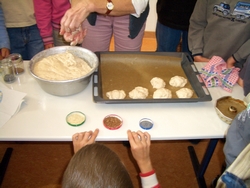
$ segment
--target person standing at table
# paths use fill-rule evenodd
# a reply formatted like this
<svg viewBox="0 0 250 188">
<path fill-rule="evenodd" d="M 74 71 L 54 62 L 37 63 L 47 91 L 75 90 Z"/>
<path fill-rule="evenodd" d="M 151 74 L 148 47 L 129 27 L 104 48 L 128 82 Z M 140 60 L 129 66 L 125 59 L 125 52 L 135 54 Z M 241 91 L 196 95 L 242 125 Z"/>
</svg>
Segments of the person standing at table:
<svg viewBox="0 0 250 188">
<path fill-rule="evenodd" d="M 81 27 L 82 22 L 92 13 L 96 13 L 104 15 L 115 16 L 120 16 L 129 15 L 129 24 L 126 25 L 126 27 L 121 27 L 126 29 L 127 33 L 132 40 L 135 37 L 140 37 L 140 33 L 144 27 L 145 21 L 143 21 L 147 18 L 148 10 L 148 0 L 122 0 L 124 1 L 116 0 L 102 0 L 98 1 L 84 0 L 72 0 L 71 8 L 67 11 L 61 21 L 61 27 L 60 34 L 64 36 L 65 40 L 70 42 L 73 44 L 82 43 L 84 38 L 86 34 L 86 30 Z M 130 13 L 132 16 L 134 17 L 130 17 Z M 141 15 L 143 12 L 143 16 Z M 131 29 L 127 29 L 128 27 Z"/>
<path fill-rule="evenodd" d="M 34 12 L 33 0 L 22 0 L 18 1 L 10 0 L 0 0 L 0 6 L 2 7 L 4 15 L 6 28 L 9 36 L 10 44 L 10 53 L 17 53 L 21 54 L 22 58 L 25 60 L 29 60 L 40 51 L 44 50 L 42 39 L 40 35 L 39 31 L 37 27 Z"/>
<path fill-rule="evenodd" d="M 189 52 L 188 45 L 188 35 L 189 19 L 193 11 L 196 1 L 197 0 L 188 0 L 190 1 L 182 0 L 177 0 L 173 1 L 167 0 L 158 0 L 156 6 L 156 10 L 158 18 L 156 28 L 157 52 L 177 52 L 177 47 L 181 40 L 181 52 Z"/>
<path fill-rule="evenodd" d="M 1 5 L 0 7 L 0 37 L 1 35 L 0 44 L 0 60 L 4 59 L 4 58 L 8 57 L 8 56 L 10 53 L 10 45 L 9 38 L 5 25 L 4 17 Z"/>
<path fill-rule="evenodd" d="M 83 23 L 83 29 L 86 29 L 86 35 L 82 43 L 82 47 L 86 48 L 94 52 L 99 51 L 109 51 L 110 44 L 112 36 L 114 37 L 114 47 L 115 51 L 140 51 L 142 45 L 142 41 L 144 33 L 146 21 L 149 11 L 149 6 L 147 3 L 147 6 L 142 8 L 139 12 L 132 15 L 130 14 L 125 15 L 121 16 L 110 16 L 106 13 L 105 15 L 95 13 L 91 13 Z"/>
<path fill-rule="evenodd" d="M 84 187 L 101 187 L 132 188 L 133 186 L 131 179 L 124 165 L 116 153 L 111 150 L 107 147 L 98 143 L 94 143 L 99 131 L 97 128 L 94 132 L 90 131 L 79 133 L 74 134 L 72 137 L 74 151 L 74 155 L 70 161 L 64 173 L 63 177 L 62 186 L 63 188 Z M 142 187 L 149 187 L 160 188 L 156 175 L 151 163 L 150 156 L 150 144 L 151 146 L 150 134 L 146 132 L 136 131 L 138 132 L 131 132 L 130 129 L 127 133 L 128 137 L 131 147 L 131 152 L 139 167 L 141 172 L 140 175 L 142 183 Z"/>
<path fill-rule="evenodd" d="M 233 66 L 237 66 L 241 67 L 250 53 L 250 21 L 248 12 L 250 8 L 250 0 L 243 1 L 245 3 L 235 0 L 227 1 L 223 2 L 220 0 L 211 1 L 209 0 L 197 0 L 195 7 L 190 19 L 190 24 L 188 34 L 188 41 L 189 49 L 194 57 L 194 61 L 199 62 L 208 62 L 212 56 L 219 56 L 226 61 L 229 68 Z"/>
<path fill-rule="evenodd" d="M 45 50 L 54 46 L 60 46 L 69 45 L 70 43 L 65 41 L 63 37 L 64 36 L 59 35 L 60 27 L 60 23 L 61 19 L 65 13 L 70 7 L 70 3 L 69 0 L 33 0 L 37 25 L 39 29 L 41 37 L 42 37 L 44 45 Z"/>
</svg>

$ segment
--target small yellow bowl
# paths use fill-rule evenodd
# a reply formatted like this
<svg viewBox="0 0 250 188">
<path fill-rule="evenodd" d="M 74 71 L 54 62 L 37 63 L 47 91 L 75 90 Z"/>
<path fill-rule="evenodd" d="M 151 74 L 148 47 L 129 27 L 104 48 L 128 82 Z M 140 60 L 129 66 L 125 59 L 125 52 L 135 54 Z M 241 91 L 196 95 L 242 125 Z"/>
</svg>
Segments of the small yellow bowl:
<svg viewBox="0 0 250 188">
<path fill-rule="evenodd" d="M 86 118 L 85 114 L 79 111 L 74 111 L 70 113 L 66 116 L 66 120 L 69 125 L 74 126 L 79 126 L 83 124 L 86 120 Z"/>
</svg>

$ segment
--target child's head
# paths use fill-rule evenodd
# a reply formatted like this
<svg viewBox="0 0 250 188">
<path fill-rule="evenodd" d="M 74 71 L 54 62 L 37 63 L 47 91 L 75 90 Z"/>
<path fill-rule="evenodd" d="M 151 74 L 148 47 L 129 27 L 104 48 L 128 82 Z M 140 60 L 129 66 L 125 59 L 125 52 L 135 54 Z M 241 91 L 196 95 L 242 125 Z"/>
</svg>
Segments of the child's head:
<svg viewBox="0 0 250 188">
<path fill-rule="evenodd" d="M 125 167 L 116 153 L 111 150 L 107 147 L 101 144 L 93 143 L 95 144 L 88 145 L 79 150 L 72 158 L 69 163 L 64 173 L 62 185 L 63 188 L 79 188 L 83 187 L 85 188 L 92 187 L 115 188 L 113 187 L 120 188 L 124 188 L 124 187 L 128 188 L 133 187 L 133 185 L 129 175 Z"/>
</svg>

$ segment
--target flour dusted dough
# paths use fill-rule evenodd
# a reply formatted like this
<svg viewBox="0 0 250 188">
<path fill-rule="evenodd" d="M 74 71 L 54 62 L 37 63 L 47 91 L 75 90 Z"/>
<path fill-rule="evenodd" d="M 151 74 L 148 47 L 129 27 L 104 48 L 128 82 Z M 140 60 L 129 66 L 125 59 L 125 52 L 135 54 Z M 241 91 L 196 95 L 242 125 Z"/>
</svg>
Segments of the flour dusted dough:
<svg viewBox="0 0 250 188">
<path fill-rule="evenodd" d="M 157 89 L 164 88 L 166 84 L 165 83 L 163 79 L 157 77 L 153 77 L 155 78 L 152 78 L 150 82 L 154 89 L 155 88 Z"/>
<path fill-rule="evenodd" d="M 145 99 L 148 95 L 148 89 L 138 86 L 139 87 L 135 87 L 133 90 L 129 92 L 129 97 L 133 99 Z"/>
<path fill-rule="evenodd" d="M 126 96 L 125 92 L 122 90 L 112 90 L 114 91 L 110 91 L 106 93 L 106 96 L 110 99 L 124 99 Z"/>
<path fill-rule="evenodd" d="M 154 92 L 153 97 L 154 99 L 165 98 L 172 98 L 172 94 L 170 90 L 165 88 L 162 88 L 158 89 Z"/>
<path fill-rule="evenodd" d="M 191 89 L 187 88 L 182 88 L 177 91 L 176 92 L 177 97 L 178 95 L 178 98 L 191 98 L 193 94 L 193 91 Z"/>
<path fill-rule="evenodd" d="M 44 79 L 49 80 L 57 81 L 62 80 L 69 80 L 79 78 L 89 73 L 92 69 L 83 59 L 79 58 L 68 52 L 64 52 L 64 53 L 57 54 L 46 57 L 41 60 L 34 65 L 34 74 Z"/>
<path fill-rule="evenodd" d="M 184 87 L 186 85 L 187 81 L 187 79 L 183 77 L 179 76 L 175 76 L 171 78 L 169 82 L 170 85 L 174 87 Z"/>
</svg>

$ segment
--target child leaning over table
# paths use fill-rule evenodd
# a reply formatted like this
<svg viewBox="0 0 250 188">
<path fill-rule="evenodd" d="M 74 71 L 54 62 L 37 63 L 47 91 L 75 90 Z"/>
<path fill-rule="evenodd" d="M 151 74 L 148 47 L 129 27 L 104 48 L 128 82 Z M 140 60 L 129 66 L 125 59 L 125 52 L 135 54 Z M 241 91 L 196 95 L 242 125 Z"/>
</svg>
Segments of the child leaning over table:
<svg viewBox="0 0 250 188">
<path fill-rule="evenodd" d="M 246 110 L 243 111 L 236 116 L 232 122 L 229 128 L 226 136 L 226 140 L 223 151 L 224 151 L 226 166 L 225 172 L 221 175 L 219 179 L 216 178 L 212 183 L 212 187 L 221 188 L 227 187 L 230 188 L 238 188 L 240 187 L 245 188 L 250 186 L 249 175 L 250 177 L 249 164 L 249 160 L 250 128 L 250 103 L 249 103 Z M 245 154 L 242 156 L 243 149 Z M 241 153 L 241 157 L 239 156 Z"/>
<path fill-rule="evenodd" d="M 226 170 L 220 178 L 216 188 L 221 188 L 223 185 L 223 181 L 227 186 L 230 182 L 230 188 L 236 188 L 240 186 L 245 187 L 249 186 L 250 182 L 241 177 L 246 177 L 250 175 L 250 171 L 242 172 L 246 170 L 246 166 L 249 162 L 248 159 L 240 162 L 241 164 L 237 165 L 237 169 L 234 168 L 234 173 L 227 172 L 227 170 L 233 163 L 240 154 L 250 143 L 250 102 L 249 98 L 250 94 L 250 74 L 246 74 L 250 72 L 250 56 L 249 56 L 243 68 L 240 73 L 239 83 L 243 88 L 244 94 L 248 99 L 245 100 L 245 103 L 247 103 L 247 108 L 236 116 L 232 122 L 230 126 L 226 135 L 226 141 L 223 150 L 225 157 L 226 166 Z"/>
<path fill-rule="evenodd" d="M 226 161 L 227 167 L 230 166 L 235 159 L 239 154 L 250 142 L 250 102 L 248 98 L 245 102 L 246 104 L 247 102 L 247 109 L 242 112 L 235 117 L 230 126 L 228 132 L 226 136 L 226 142 L 224 148 L 224 152 L 226 157 Z M 249 97 L 250 95 L 250 55 L 249 55 L 242 69 L 239 74 L 239 80 L 238 82 L 243 88 L 244 95 Z"/>
<path fill-rule="evenodd" d="M 62 188 L 89 187 L 105 187 L 128 188 L 133 187 L 132 181 L 127 170 L 117 154 L 111 150 L 107 147 L 101 144 L 95 143 L 95 140 L 99 132 L 97 128 L 94 132 L 92 131 L 83 132 L 74 134 L 72 137 L 74 151 L 74 155 L 70 161 L 64 173 L 63 177 Z M 151 163 L 150 154 L 151 137 L 149 133 L 145 132 L 138 131 L 136 132 L 128 130 L 127 132 L 128 138 L 131 148 L 132 156 L 136 161 L 141 173 L 139 174 L 141 179 L 142 187 L 145 188 L 153 187 L 156 188 L 160 188 L 156 175 Z"/>
<path fill-rule="evenodd" d="M 226 167 L 229 167 L 237 157 L 240 153 L 250 142 L 250 105 L 249 103 L 247 108 L 248 109 L 246 109 L 237 115 L 232 122 L 229 128 L 226 136 L 226 140 L 223 151 L 224 151 L 225 157 Z"/>
<path fill-rule="evenodd" d="M 246 147 L 249 142 L 250 144 L 250 104 L 248 99 L 247 109 L 237 115 L 232 122 L 228 130 L 226 137 L 226 141 L 224 147 L 224 152 L 226 159 L 226 163 L 227 167 L 229 167 L 242 150 Z M 241 84 L 240 84 L 243 88 L 245 96 L 250 95 L 250 55 L 249 55 L 245 64 L 243 68 L 240 73 L 240 77 L 239 79 Z"/>
</svg>

